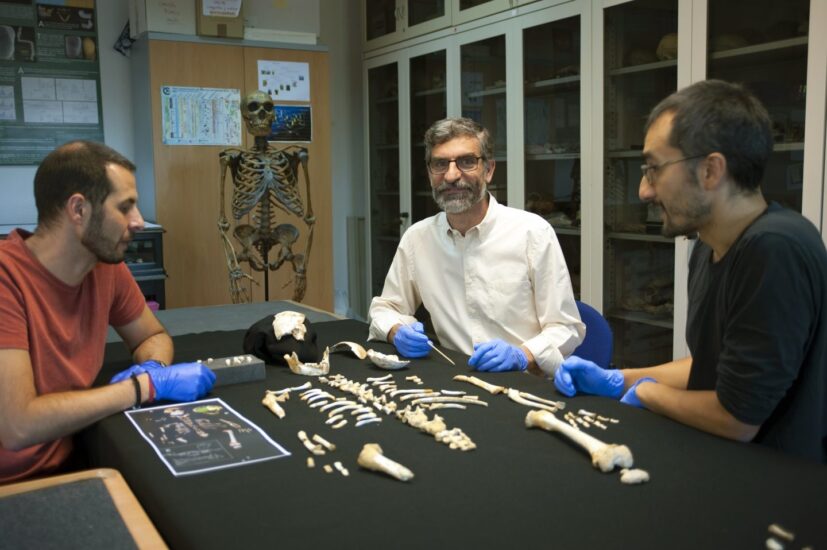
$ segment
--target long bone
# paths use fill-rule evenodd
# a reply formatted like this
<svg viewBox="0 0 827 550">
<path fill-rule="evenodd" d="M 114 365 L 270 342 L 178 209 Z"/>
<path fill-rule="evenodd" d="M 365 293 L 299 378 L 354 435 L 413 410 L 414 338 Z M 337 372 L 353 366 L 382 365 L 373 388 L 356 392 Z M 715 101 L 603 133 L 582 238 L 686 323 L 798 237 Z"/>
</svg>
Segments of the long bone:
<svg viewBox="0 0 827 550">
<path fill-rule="evenodd" d="M 530 428 L 538 427 L 548 431 L 559 433 L 580 446 L 590 454 L 593 466 L 604 472 L 610 472 L 617 466 L 624 468 L 633 468 L 633 457 L 629 448 L 625 445 L 607 444 L 582 431 L 574 429 L 569 425 L 557 419 L 555 415 L 547 411 L 541 410 L 533 410 L 528 412 L 525 421 L 526 426 Z"/>
<path fill-rule="evenodd" d="M 538 402 L 532 401 L 523 397 L 519 391 L 514 389 L 509 388 L 506 392 L 507 396 L 513 401 L 517 403 L 537 409 L 545 410 L 553 413 L 558 411 L 557 406 L 551 406 Z"/>
<path fill-rule="evenodd" d="M 455 403 L 479 405 L 482 406 L 487 407 L 489 403 L 469 397 L 460 397 L 439 396 L 435 397 L 421 397 L 410 402 L 414 405 L 429 403 Z"/>
<path fill-rule="evenodd" d="M 358 465 L 367 469 L 384 473 L 401 481 L 408 481 L 414 477 L 413 472 L 404 466 L 384 456 L 380 445 L 375 443 L 369 443 L 364 445 L 357 459 Z"/>
<path fill-rule="evenodd" d="M 453 377 L 454 380 L 467 382 L 479 387 L 487 391 L 492 394 L 502 393 L 506 391 L 506 387 L 494 385 L 484 381 L 474 376 L 457 375 Z"/>
</svg>

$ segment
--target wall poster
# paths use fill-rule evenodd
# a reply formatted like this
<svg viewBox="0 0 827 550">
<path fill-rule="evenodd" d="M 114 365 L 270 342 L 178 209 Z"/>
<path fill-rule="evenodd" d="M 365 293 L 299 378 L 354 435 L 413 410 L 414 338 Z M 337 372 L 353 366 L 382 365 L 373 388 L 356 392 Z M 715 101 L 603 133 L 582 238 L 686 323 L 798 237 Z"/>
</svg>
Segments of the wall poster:
<svg viewBox="0 0 827 550">
<path fill-rule="evenodd" d="M 37 165 L 55 146 L 74 139 L 104 141 L 101 103 L 98 32 L 94 0 L 45 0 L 39 3 L 32 0 L 3 0 L 0 4 L 0 165 Z"/>
<path fill-rule="evenodd" d="M 241 132 L 242 128 L 240 108 L 240 93 L 239 89 L 161 86 L 162 140 L 165 145 L 218 145 L 237 146 L 241 145 Z"/>
</svg>

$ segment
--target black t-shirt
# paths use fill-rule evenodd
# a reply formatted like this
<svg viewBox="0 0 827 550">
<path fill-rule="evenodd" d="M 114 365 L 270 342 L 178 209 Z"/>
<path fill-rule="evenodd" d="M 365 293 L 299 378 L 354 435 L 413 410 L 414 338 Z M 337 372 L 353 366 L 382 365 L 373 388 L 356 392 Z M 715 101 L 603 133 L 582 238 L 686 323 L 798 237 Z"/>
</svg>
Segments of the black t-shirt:
<svg viewBox="0 0 827 550">
<path fill-rule="evenodd" d="M 799 214 L 774 203 L 748 227 L 720 261 L 712 263 L 712 249 L 701 241 L 693 249 L 689 267 L 687 340 L 692 357 L 688 390 L 715 390 L 723 407 L 741 422 L 762 426 L 754 441 L 827 463 L 827 251 L 816 228 Z"/>
</svg>

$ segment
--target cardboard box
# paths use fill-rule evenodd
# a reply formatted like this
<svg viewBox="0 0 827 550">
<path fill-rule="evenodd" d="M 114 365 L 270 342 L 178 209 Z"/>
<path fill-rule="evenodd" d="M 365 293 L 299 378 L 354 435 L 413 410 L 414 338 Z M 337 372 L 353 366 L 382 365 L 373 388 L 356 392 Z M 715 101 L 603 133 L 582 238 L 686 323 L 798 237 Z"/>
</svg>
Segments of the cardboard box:
<svg viewBox="0 0 827 550">
<path fill-rule="evenodd" d="M 156 32 L 171 33 L 194 36 L 196 32 L 195 5 L 195 0 L 130 0 L 129 4 L 130 22 L 130 34 L 133 39 L 146 32 Z"/>
<path fill-rule="evenodd" d="M 243 16 L 244 2 L 241 3 L 241 7 L 236 17 L 228 17 L 208 16 L 204 15 L 203 4 L 203 0 L 196 0 L 196 31 L 199 36 L 209 36 L 229 38 L 244 38 L 244 21 Z"/>
</svg>

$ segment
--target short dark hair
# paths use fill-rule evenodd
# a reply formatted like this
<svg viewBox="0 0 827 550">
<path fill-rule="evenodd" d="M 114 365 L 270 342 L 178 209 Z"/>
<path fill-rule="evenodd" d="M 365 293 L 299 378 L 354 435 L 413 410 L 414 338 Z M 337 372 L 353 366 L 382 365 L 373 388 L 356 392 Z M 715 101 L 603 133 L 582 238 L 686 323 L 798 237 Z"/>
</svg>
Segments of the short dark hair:
<svg viewBox="0 0 827 550">
<path fill-rule="evenodd" d="M 480 153 L 484 161 L 493 158 L 494 152 L 490 132 L 484 127 L 470 118 L 445 118 L 434 123 L 426 132 L 424 136 L 425 158 L 426 163 L 431 160 L 431 153 L 433 148 L 458 137 L 469 137 L 476 138 L 480 145 Z"/>
<path fill-rule="evenodd" d="M 116 164 L 134 173 L 136 169 L 135 165 L 115 150 L 101 143 L 80 140 L 66 143 L 58 147 L 46 156 L 38 168 L 34 180 L 35 201 L 38 213 L 38 224 L 47 227 L 57 219 L 61 210 L 70 196 L 76 193 L 82 194 L 96 208 L 100 206 L 111 191 L 111 183 L 106 172 L 107 164 Z"/>
<path fill-rule="evenodd" d="M 744 191 L 752 192 L 758 189 L 773 148 L 773 141 L 769 114 L 761 102 L 741 85 L 718 80 L 707 80 L 692 84 L 672 94 L 660 102 L 651 112 L 646 123 L 645 132 L 662 114 L 674 113 L 672 128 L 668 143 L 673 147 L 680 149 L 685 156 L 700 156 L 719 151 L 726 159 L 728 172 L 739 188 Z"/>
</svg>

